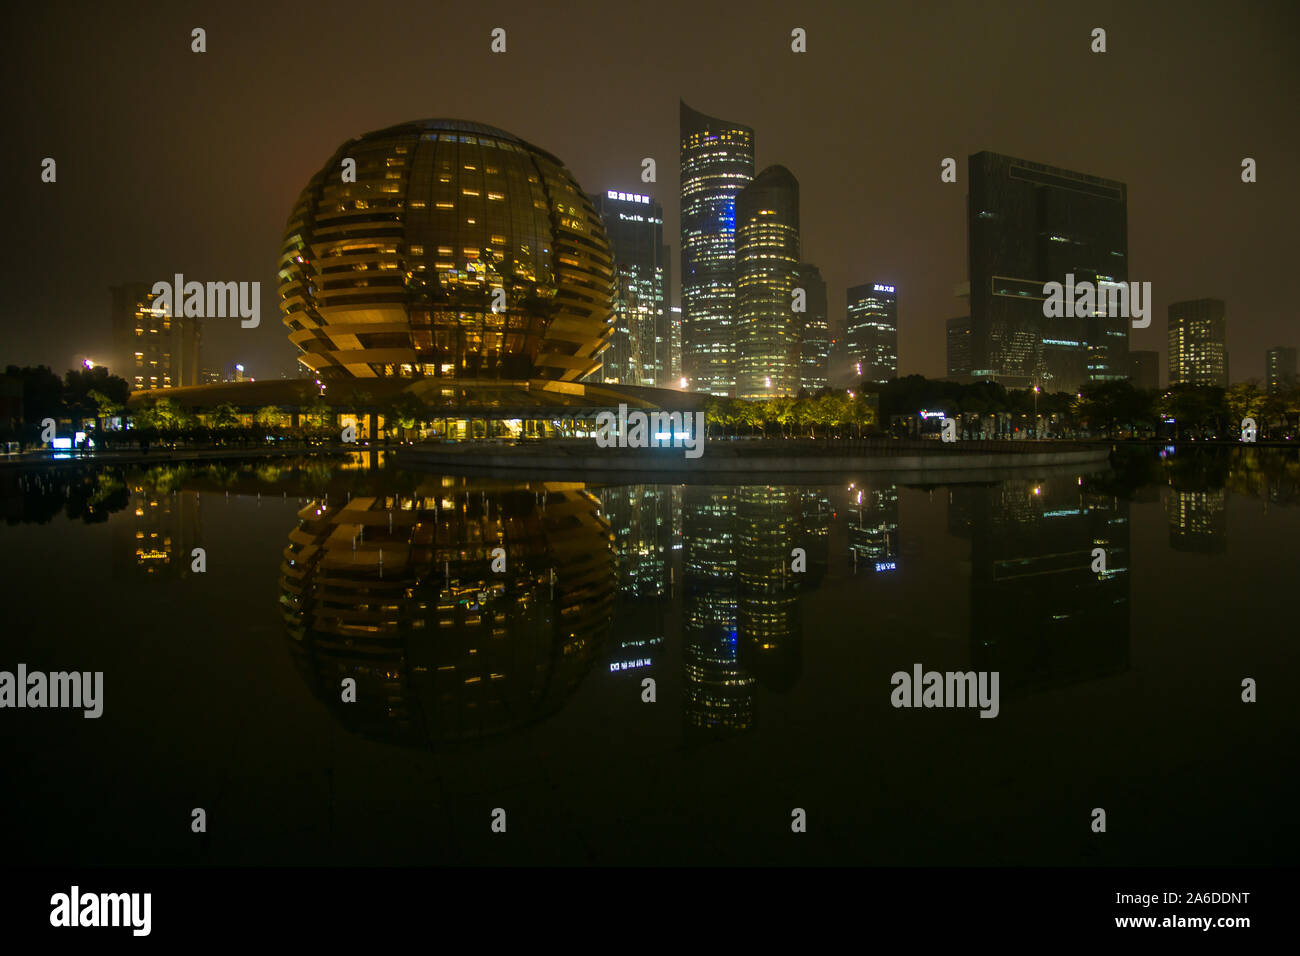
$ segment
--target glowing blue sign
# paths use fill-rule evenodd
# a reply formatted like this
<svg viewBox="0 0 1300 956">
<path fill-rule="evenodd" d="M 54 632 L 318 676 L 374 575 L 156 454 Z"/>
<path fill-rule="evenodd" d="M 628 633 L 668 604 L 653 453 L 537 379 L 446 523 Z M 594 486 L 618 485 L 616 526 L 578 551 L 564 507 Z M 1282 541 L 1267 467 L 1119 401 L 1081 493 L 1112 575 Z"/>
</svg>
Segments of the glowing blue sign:
<svg viewBox="0 0 1300 956">
<path fill-rule="evenodd" d="M 895 287 L 881 284 L 873 284 L 873 290 L 876 291 L 891 293 L 895 293 Z"/>
</svg>

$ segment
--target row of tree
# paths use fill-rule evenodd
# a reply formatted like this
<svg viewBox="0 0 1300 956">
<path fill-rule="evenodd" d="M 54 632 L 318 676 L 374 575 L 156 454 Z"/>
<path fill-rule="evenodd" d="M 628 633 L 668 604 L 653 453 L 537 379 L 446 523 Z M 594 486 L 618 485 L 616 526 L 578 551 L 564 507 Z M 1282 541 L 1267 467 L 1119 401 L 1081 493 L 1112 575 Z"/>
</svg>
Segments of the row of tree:
<svg viewBox="0 0 1300 956">
<path fill-rule="evenodd" d="M 782 437 L 806 434 L 810 437 L 828 437 L 833 434 L 862 434 L 862 429 L 876 424 L 876 411 L 862 394 L 850 391 L 825 390 L 815 395 L 804 394 L 797 398 L 780 397 L 756 401 L 707 396 L 704 401 L 707 434 L 738 435 L 745 429 L 750 434 L 767 434 L 777 430 Z"/>
<path fill-rule="evenodd" d="M 1269 395 L 1254 379 L 1227 387 L 1178 385 L 1163 389 L 1141 389 L 1127 380 L 1087 383 L 1077 392 L 1035 392 L 1031 389 L 1009 390 L 997 383 L 962 384 L 928 379 L 915 374 L 880 385 L 864 384 L 863 391 L 878 394 L 882 419 L 914 415 L 923 409 L 941 410 L 950 415 L 978 416 L 1004 414 L 1033 418 L 1035 414 L 1055 421 L 1054 431 L 1086 429 L 1091 435 L 1113 437 L 1119 434 L 1173 434 L 1178 437 L 1215 436 L 1225 439 L 1239 437 L 1243 418 L 1254 418 L 1260 438 L 1294 438 L 1300 425 L 1300 386 Z"/>
<path fill-rule="evenodd" d="M 1051 421 L 1050 434 L 1086 433 L 1096 436 L 1172 434 L 1177 437 L 1239 438 L 1242 419 L 1254 418 L 1260 438 L 1294 438 L 1300 430 L 1300 386 L 1269 395 L 1253 380 L 1225 388 L 1181 385 L 1165 389 L 1141 389 L 1127 381 L 1091 382 L 1075 393 L 1010 390 L 997 383 L 962 384 L 912 375 L 881 383 L 864 383 L 855 390 L 826 390 L 758 401 L 702 396 L 709 435 L 849 436 L 930 410 L 965 419 L 995 415 Z M 132 440 L 259 441 L 267 435 L 298 438 L 323 437 L 334 429 L 334 408 L 319 395 L 303 408 L 295 427 L 288 412 L 270 405 L 249 416 L 230 404 L 199 415 L 186 411 L 162 392 L 131 412 Z M 125 415 L 129 384 L 102 368 L 69 370 L 62 380 L 46 366 L 20 368 L 10 365 L 5 379 L 22 383 L 23 422 L 0 422 L 0 439 L 36 443 L 44 419 L 94 421 L 94 432 L 105 445 L 128 437 L 103 428 L 105 419 Z M 407 391 L 381 402 L 376 408 L 390 431 L 404 437 L 408 431 L 441 416 Z M 348 394 L 361 408 L 375 405 L 368 393 Z"/>
</svg>

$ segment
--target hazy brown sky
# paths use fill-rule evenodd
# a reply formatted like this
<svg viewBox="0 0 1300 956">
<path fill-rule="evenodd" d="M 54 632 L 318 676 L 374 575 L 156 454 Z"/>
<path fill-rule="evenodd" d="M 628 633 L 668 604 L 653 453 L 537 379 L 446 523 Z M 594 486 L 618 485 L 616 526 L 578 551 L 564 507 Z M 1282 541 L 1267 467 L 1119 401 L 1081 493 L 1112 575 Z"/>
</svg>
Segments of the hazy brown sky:
<svg viewBox="0 0 1300 956">
<path fill-rule="evenodd" d="M 1300 4 L 1280 2 L 952 3 L 770 2 L 606 3 L 51 3 L 11 19 L 5 70 L 7 150 L 0 363 L 47 363 L 59 370 L 109 351 L 109 285 L 166 278 L 262 282 L 262 326 L 244 331 L 236 319 L 206 322 L 204 365 L 243 363 L 259 378 L 296 368 L 277 309 L 276 258 L 286 217 L 301 187 L 346 138 L 406 120 L 450 116 L 499 126 L 561 157 L 589 192 L 621 187 L 661 199 L 678 282 L 678 101 L 755 128 L 758 165 L 786 164 L 800 181 L 804 258 L 822 266 L 834 318 L 843 310 L 845 287 L 879 279 L 899 286 L 900 373 L 945 371 L 944 320 L 964 312 L 951 287 L 965 278 L 966 156 L 983 148 L 1123 181 L 1129 185 L 1130 280 L 1153 282 L 1153 326 L 1132 334 L 1132 348 L 1164 350 L 1167 304 L 1208 295 L 1227 300 L 1232 378 L 1262 375 L 1265 347 L 1300 342 L 1292 283 L 1296 261 Z M 959 159 L 959 183 L 940 183 L 940 160 Z M 1239 163 L 1248 155 L 1258 161 L 1258 183 L 1242 184 Z M 640 183 L 640 159 L 657 159 L 658 184 Z M 41 159 L 57 159 L 58 183 L 40 183 Z M 490 53 L 490 30 L 507 29 L 507 53 Z M 1090 32 L 1105 27 L 1109 52 L 1090 53 Z M 790 52 L 792 28 L 807 30 L 808 53 Z M 190 52 L 192 28 L 207 29 L 207 53 Z"/>
</svg>

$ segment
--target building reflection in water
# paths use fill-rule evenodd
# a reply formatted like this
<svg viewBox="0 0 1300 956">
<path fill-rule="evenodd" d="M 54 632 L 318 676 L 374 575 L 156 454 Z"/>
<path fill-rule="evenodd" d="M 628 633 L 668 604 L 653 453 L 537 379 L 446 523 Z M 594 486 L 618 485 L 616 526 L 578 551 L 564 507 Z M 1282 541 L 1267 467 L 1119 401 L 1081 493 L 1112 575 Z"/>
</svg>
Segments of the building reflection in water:
<svg viewBox="0 0 1300 956">
<path fill-rule="evenodd" d="M 137 575 L 187 579 L 192 573 L 194 548 L 201 547 L 201 495 L 198 491 L 173 489 L 158 481 L 155 473 L 136 476 L 130 486 L 125 518 L 113 523 L 113 575 L 116 580 Z"/>
<path fill-rule="evenodd" d="M 433 747 L 512 731 L 556 712 L 576 688 L 597 655 L 609 628 L 616 578 L 611 536 L 595 498 L 580 485 L 548 483 L 506 486 L 455 479 L 430 479 L 411 493 L 319 500 L 302 509 L 281 564 L 281 604 L 296 662 L 316 694 L 348 730 L 389 741 Z M 356 703 L 342 703 L 343 679 L 356 679 Z M 500 547 L 506 552 L 505 573 L 492 571 L 492 551 Z"/>
<path fill-rule="evenodd" d="M 846 510 L 849 516 L 848 535 L 850 555 L 854 572 L 890 572 L 898 570 L 901 544 L 899 529 L 899 492 L 896 484 L 888 484 L 861 486 L 855 483 L 848 488 L 850 496 Z"/>
<path fill-rule="evenodd" d="M 191 574 L 191 549 L 202 546 L 224 495 L 311 496 L 284 554 L 280 595 L 293 654 L 312 689 L 345 727 L 388 740 L 435 746 L 510 731 L 557 711 L 591 667 L 634 686 L 646 675 L 681 684 L 685 736 L 701 741 L 754 728 L 760 687 L 777 692 L 796 686 L 803 672 L 804 600 L 828 571 L 832 535 L 844 573 L 901 572 L 901 489 L 893 483 L 837 484 L 831 499 L 823 489 L 794 486 L 629 485 L 588 490 L 582 484 L 528 483 L 434 476 L 371 467 L 350 459 L 342 464 L 317 461 L 76 470 L 0 476 L 0 507 L 10 523 L 47 522 L 58 516 L 111 523 L 114 575 L 166 580 Z M 1120 486 L 1097 479 L 1055 478 L 948 487 L 948 531 L 971 542 L 971 666 L 1001 672 L 1002 693 L 1029 692 L 1129 669 L 1130 504 Z M 1260 498 L 1270 507 L 1300 501 L 1300 467 L 1293 452 L 1161 460 L 1154 479 L 1137 482 L 1133 495 L 1163 486 L 1170 548 L 1223 552 L 1227 493 Z M 341 703 L 341 680 L 349 676 L 359 683 L 356 704 Z M 491 549 L 506 549 L 507 571 L 491 571 Z M 794 548 L 806 550 L 807 571 L 791 571 Z M 1105 551 L 1106 570 L 1092 570 L 1096 548 Z"/>
<path fill-rule="evenodd" d="M 602 488 L 596 493 L 613 534 L 618 591 L 617 630 L 609 641 L 608 668 L 610 673 L 638 672 L 638 680 L 648 676 L 657 677 L 655 666 L 661 660 L 670 626 L 675 577 L 674 544 L 680 540 L 681 486 L 627 485 Z"/>
<path fill-rule="evenodd" d="M 684 489 L 682 630 L 683 634 L 684 722 L 688 739 L 710 738 L 748 730 L 754 725 L 756 684 L 778 693 L 795 685 L 802 670 L 802 594 L 819 585 L 828 561 L 830 506 L 821 490 L 752 485 L 733 487 L 688 486 Z M 796 573 L 792 569 L 794 548 L 805 550 L 808 570 Z"/>
<path fill-rule="evenodd" d="M 1033 692 L 1126 671 L 1130 664 L 1130 540 L 1129 503 L 1124 499 L 1090 492 L 1082 478 L 1035 481 L 1010 480 L 987 486 L 956 486 L 949 489 L 949 529 L 971 541 L 971 648 L 974 669 L 999 672 L 1002 695 Z M 1093 570 L 1095 548 L 1104 551 L 1104 570 Z"/>
<path fill-rule="evenodd" d="M 1226 552 L 1227 526 L 1227 491 L 1222 488 L 1210 490 L 1182 490 L 1171 487 L 1166 504 L 1170 546 L 1173 550 L 1214 554 Z"/>
</svg>

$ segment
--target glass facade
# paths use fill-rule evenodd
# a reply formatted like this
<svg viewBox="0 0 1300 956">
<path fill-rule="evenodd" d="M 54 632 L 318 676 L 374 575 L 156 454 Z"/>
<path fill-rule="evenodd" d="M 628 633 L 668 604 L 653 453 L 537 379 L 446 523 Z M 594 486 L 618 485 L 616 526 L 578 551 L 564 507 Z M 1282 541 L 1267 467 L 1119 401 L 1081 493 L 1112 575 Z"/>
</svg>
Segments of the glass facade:
<svg viewBox="0 0 1300 956">
<path fill-rule="evenodd" d="M 896 285 L 874 282 L 847 289 L 846 332 L 846 347 L 851 381 L 887 382 L 898 376 L 897 300 Z"/>
<path fill-rule="evenodd" d="M 448 379 L 554 379 L 573 382 L 595 369 L 612 333 L 613 264 L 603 225 L 589 199 L 557 158 L 501 130 L 454 120 L 425 120 L 388 128 L 345 143 L 302 192 L 289 218 L 280 263 L 281 311 L 302 363 L 322 378 L 438 377 Z M 344 182 L 344 160 L 355 160 L 355 182 Z"/>
<path fill-rule="evenodd" d="M 718 395 L 733 395 L 736 387 L 736 338 L 734 326 L 735 195 L 754 178 L 754 134 L 750 128 L 701 114 L 682 103 L 680 109 L 681 226 L 683 338 L 683 373 L 690 389 Z"/>
<path fill-rule="evenodd" d="M 797 395 L 801 384 L 800 315 L 793 311 L 793 292 L 796 287 L 799 263 L 799 193 L 797 180 L 784 166 L 768 167 L 737 195 L 735 206 L 736 233 L 735 290 L 736 394 L 744 400 Z"/>
<path fill-rule="evenodd" d="M 969 315 L 948 320 L 946 324 L 947 358 L 947 378 L 961 382 L 969 381 L 972 371 L 972 350 L 971 346 L 972 330 Z"/>
<path fill-rule="evenodd" d="M 663 242 L 663 214 L 661 205 L 649 196 L 610 190 L 594 199 L 594 207 L 603 220 L 614 258 L 616 277 L 615 310 L 615 329 L 609 349 L 602 355 L 601 382 L 666 387 L 677 384 L 672 378 L 668 293 L 670 278 L 668 251 Z"/>
<path fill-rule="evenodd" d="M 797 285 L 806 291 L 806 312 L 795 317 L 802 320 L 798 329 L 800 337 L 800 388 L 809 392 L 815 392 L 828 387 L 831 343 L 828 308 L 827 287 L 818 267 L 808 263 L 800 263 L 796 279 Z"/>
<path fill-rule="evenodd" d="M 1128 281 L 1126 184 L 983 151 L 969 157 L 968 236 L 973 377 L 999 381 L 1010 387 L 1042 386 L 1046 391 L 1074 391 L 1085 382 L 1127 378 L 1130 318 L 1096 310 L 1086 317 L 1045 318 L 1043 286 L 1050 281 L 1065 283 L 1069 273 L 1076 283 L 1120 283 Z"/>
</svg>

